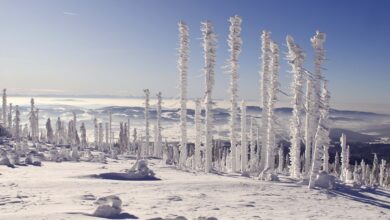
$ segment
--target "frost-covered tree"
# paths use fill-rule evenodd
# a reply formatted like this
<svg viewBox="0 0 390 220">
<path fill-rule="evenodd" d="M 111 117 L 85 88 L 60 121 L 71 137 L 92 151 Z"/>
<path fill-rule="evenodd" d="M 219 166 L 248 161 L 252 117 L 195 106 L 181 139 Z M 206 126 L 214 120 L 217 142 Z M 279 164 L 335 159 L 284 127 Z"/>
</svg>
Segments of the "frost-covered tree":
<svg viewBox="0 0 390 220">
<path fill-rule="evenodd" d="M 46 134 L 48 143 L 54 143 L 54 134 L 53 129 L 51 124 L 51 120 L 52 119 L 48 118 L 46 124 Z"/>
<path fill-rule="evenodd" d="M 109 123 L 107 122 L 105 122 L 105 141 L 106 147 L 109 143 Z"/>
<path fill-rule="evenodd" d="M 291 143 L 290 156 L 290 175 L 295 178 L 298 178 L 300 175 L 300 150 L 302 139 L 301 129 L 302 125 L 302 112 L 304 108 L 303 103 L 303 68 L 302 66 L 305 58 L 304 54 L 298 45 L 296 44 L 291 36 L 287 36 L 286 40 L 288 49 L 287 59 L 292 69 L 291 71 L 293 75 L 292 90 L 292 97 L 293 113 L 290 124 Z"/>
<path fill-rule="evenodd" d="M 162 130 L 161 123 L 162 104 L 162 95 L 160 91 L 158 94 L 157 92 L 157 111 L 156 130 L 156 134 L 154 152 L 155 156 L 161 158 L 162 156 L 162 143 L 161 128 Z"/>
<path fill-rule="evenodd" d="M 2 116 L 4 127 L 7 127 L 7 98 L 6 89 L 3 89 L 2 102 Z"/>
<path fill-rule="evenodd" d="M 39 114 L 39 109 L 36 109 L 35 107 L 35 103 L 33 98 L 31 98 L 30 105 L 31 103 L 30 110 L 29 119 L 31 131 L 31 135 L 32 139 L 34 142 L 38 141 L 39 135 L 39 120 L 38 122 Z"/>
<path fill-rule="evenodd" d="M 374 158 L 372 168 L 370 175 L 370 185 L 373 186 L 377 185 L 379 182 L 378 180 L 380 171 L 379 168 L 379 161 L 376 153 L 374 153 Z"/>
<path fill-rule="evenodd" d="M 360 164 L 361 170 L 362 175 L 361 173 L 362 184 L 365 184 L 367 180 L 368 179 L 366 173 L 367 175 L 366 170 L 366 165 L 364 159 L 362 159 Z"/>
<path fill-rule="evenodd" d="M 267 31 L 263 31 L 261 37 L 262 46 L 261 49 L 261 62 L 260 81 L 261 95 L 262 117 L 262 126 L 261 137 L 262 135 L 260 162 L 260 169 L 262 170 L 265 168 L 267 160 L 267 142 L 268 122 L 269 90 L 270 76 L 271 68 L 270 70 L 272 60 L 270 32 Z"/>
<path fill-rule="evenodd" d="M 112 113 L 113 112 L 109 111 L 109 147 L 111 152 L 113 145 L 112 147 L 113 143 L 113 138 L 112 123 Z"/>
<path fill-rule="evenodd" d="M 60 144 L 61 134 L 61 122 L 60 117 L 58 117 L 56 123 L 55 122 L 56 127 L 55 134 L 55 142 L 56 144 Z"/>
<path fill-rule="evenodd" d="M 246 105 L 245 101 L 242 101 L 241 106 L 241 171 L 243 172 L 247 171 L 248 149 L 247 140 L 247 130 L 246 111 Z"/>
<path fill-rule="evenodd" d="M 204 66 L 203 70 L 206 77 L 205 102 L 205 172 L 207 173 L 211 171 L 212 165 L 212 154 L 213 136 L 212 132 L 213 130 L 212 99 L 212 92 L 215 80 L 214 77 L 215 73 L 216 51 L 216 37 L 213 31 L 213 26 L 211 22 L 207 21 L 201 23 L 201 28 L 203 39 Z"/>
<path fill-rule="evenodd" d="M 386 160 L 382 159 L 381 162 L 379 170 L 380 170 L 379 173 L 379 182 L 380 186 L 384 186 L 385 184 L 385 178 L 386 164 Z"/>
<path fill-rule="evenodd" d="M 180 81 L 180 149 L 180 161 L 179 166 L 185 166 L 187 158 L 187 99 L 187 85 L 188 63 L 189 39 L 189 31 L 188 27 L 186 23 L 181 20 L 178 24 L 179 28 L 179 46 L 178 50 L 179 54 L 178 62 L 178 66 Z"/>
<path fill-rule="evenodd" d="M 8 117 L 8 121 L 7 126 L 10 131 L 12 130 L 12 113 L 13 107 L 11 102 L 9 105 L 9 111 L 7 119 Z"/>
<path fill-rule="evenodd" d="M 98 123 L 96 118 L 95 117 L 93 121 L 94 127 L 94 143 L 96 149 L 98 147 L 99 139 L 99 130 Z"/>
<path fill-rule="evenodd" d="M 77 116 L 75 112 L 72 112 L 73 116 L 73 120 L 74 124 L 73 123 L 74 129 L 76 132 L 77 130 Z"/>
<path fill-rule="evenodd" d="M 14 140 L 15 138 L 16 142 L 19 142 L 20 140 L 20 116 L 19 107 L 20 106 L 16 105 L 15 110 L 14 127 L 15 127 L 14 130 Z"/>
<path fill-rule="evenodd" d="M 284 158 L 283 145 L 281 145 L 278 150 L 278 172 L 281 173 L 283 172 L 283 166 Z"/>
<path fill-rule="evenodd" d="M 322 67 L 321 66 L 325 59 L 324 44 L 326 37 L 325 33 L 319 32 L 321 31 L 316 31 L 316 35 L 310 39 L 312 46 L 315 52 L 315 60 L 314 62 L 315 66 L 315 70 L 313 75 L 309 74 L 307 78 L 306 91 L 306 111 L 305 134 L 305 172 L 308 173 L 310 169 L 311 164 L 312 150 L 314 143 L 314 139 L 315 133 L 313 132 L 318 126 L 320 116 L 321 117 L 319 113 L 321 94 Z"/>
<path fill-rule="evenodd" d="M 329 134 L 329 125 L 328 121 L 329 113 L 329 102 L 330 96 L 327 87 L 327 82 L 325 81 L 323 85 L 320 102 L 320 106 L 319 110 L 320 116 L 319 122 L 317 127 L 317 131 L 315 135 L 314 150 L 311 169 L 309 177 L 309 188 L 313 188 L 314 186 L 315 179 L 319 172 L 321 167 L 321 165 L 325 163 L 321 161 L 324 155 L 324 146 L 329 146 L 330 141 Z"/>
<path fill-rule="evenodd" d="M 349 166 L 348 161 L 348 150 L 346 140 L 346 134 L 345 136 L 344 132 L 340 138 L 341 152 L 341 171 L 340 176 L 341 180 L 345 181 L 346 180 L 346 176 L 347 170 Z"/>
<path fill-rule="evenodd" d="M 277 98 L 277 92 L 279 87 L 278 83 L 279 63 L 279 48 L 277 44 L 271 41 L 271 64 L 269 70 L 268 83 L 269 81 L 268 88 L 268 94 L 267 98 L 269 99 L 266 103 L 267 105 L 265 115 L 266 113 L 267 124 L 266 129 L 266 165 L 265 169 L 273 170 L 275 161 L 275 154 L 274 156 L 276 145 L 275 141 L 274 120 L 274 111 L 275 105 Z"/>
<path fill-rule="evenodd" d="M 104 137 L 103 124 L 101 121 L 99 124 L 98 122 L 98 145 L 101 147 L 103 144 Z"/>
<path fill-rule="evenodd" d="M 228 62 L 229 71 L 230 77 L 230 100 L 231 104 L 230 109 L 230 132 L 231 154 L 231 164 L 232 172 L 237 172 L 237 155 L 239 155 L 237 152 L 237 132 L 238 124 L 237 120 L 238 98 L 238 81 L 239 77 L 238 70 L 239 69 L 238 58 L 241 52 L 242 39 L 241 38 L 241 27 L 242 19 L 238 15 L 229 18 L 230 25 L 229 30 L 228 43 L 230 55 Z"/>
<path fill-rule="evenodd" d="M 131 147 L 130 132 L 130 118 L 128 118 L 127 123 L 127 138 L 128 136 L 127 143 L 127 148 L 130 152 L 131 151 Z"/>
<path fill-rule="evenodd" d="M 80 131 L 81 145 L 83 148 L 87 147 L 86 132 L 86 128 L 84 123 L 83 121 L 80 127 Z"/>
<path fill-rule="evenodd" d="M 334 168 L 334 173 L 337 175 L 339 175 L 340 163 L 340 157 L 338 152 L 337 151 L 335 155 Z"/>
<path fill-rule="evenodd" d="M 145 95 L 145 107 L 144 111 L 145 123 L 145 141 L 143 147 L 145 147 L 145 149 L 142 149 L 141 157 L 142 156 L 146 157 L 145 156 L 149 155 L 149 142 L 150 138 L 149 121 L 149 110 L 150 106 L 149 101 L 150 92 L 149 89 L 145 89 L 144 91 Z"/>
<path fill-rule="evenodd" d="M 73 146 L 77 145 L 77 136 L 74 124 L 74 120 L 70 120 L 68 123 L 68 142 Z"/>
</svg>

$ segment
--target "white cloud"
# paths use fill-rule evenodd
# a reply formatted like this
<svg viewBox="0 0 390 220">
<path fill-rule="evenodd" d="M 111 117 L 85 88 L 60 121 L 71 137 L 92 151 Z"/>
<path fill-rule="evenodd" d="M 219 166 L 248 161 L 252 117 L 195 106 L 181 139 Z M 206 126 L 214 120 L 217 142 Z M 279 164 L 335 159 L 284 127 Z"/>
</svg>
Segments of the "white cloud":
<svg viewBox="0 0 390 220">
<path fill-rule="evenodd" d="M 70 16 L 74 16 L 78 14 L 77 13 L 69 12 L 62 12 L 62 14 Z"/>
</svg>

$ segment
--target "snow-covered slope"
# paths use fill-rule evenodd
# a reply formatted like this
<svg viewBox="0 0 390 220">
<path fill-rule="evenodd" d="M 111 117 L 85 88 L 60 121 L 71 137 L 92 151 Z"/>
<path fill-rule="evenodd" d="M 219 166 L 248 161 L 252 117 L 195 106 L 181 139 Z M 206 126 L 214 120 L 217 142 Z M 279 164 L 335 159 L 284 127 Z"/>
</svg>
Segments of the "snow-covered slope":
<svg viewBox="0 0 390 220">
<path fill-rule="evenodd" d="M 158 161 L 151 161 L 149 164 L 161 181 L 136 181 L 132 182 L 97 179 L 87 177 L 88 175 L 109 172 L 117 172 L 131 167 L 134 161 L 125 160 L 111 161 L 107 164 L 89 163 L 73 163 L 69 162 L 57 163 L 45 162 L 42 167 L 21 167 L 13 169 L 0 166 L 0 219 L 97 219 L 87 216 L 95 210 L 94 200 L 103 196 L 116 195 L 122 200 L 122 210 L 141 219 L 182 216 L 192 219 L 200 216 L 215 217 L 221 220 L 230 219 L 362 219 L 389 219 L 390 213 L 390 193 L 385 191 L 358 191 L 343 187 L 331 192 L 307 189 L 307 186 L 302 186 L 287 178 L 282 178 L 280 182 L 274 182 L 270 183 L 244 177 L 187 172 L 177 170 L 173 168 L 160 166 Z"/>
</svg>

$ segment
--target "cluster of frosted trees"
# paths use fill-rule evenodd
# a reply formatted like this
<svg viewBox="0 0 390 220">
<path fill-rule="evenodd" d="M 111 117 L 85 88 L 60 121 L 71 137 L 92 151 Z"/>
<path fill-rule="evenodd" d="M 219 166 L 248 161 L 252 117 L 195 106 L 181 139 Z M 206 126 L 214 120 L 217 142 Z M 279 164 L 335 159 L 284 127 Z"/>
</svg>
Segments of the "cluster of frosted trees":
<svg viewBox="0 0 390 220">
<path fill-rule="evenodd" d="M 238 97 L 239 59 L 242 44 L 241 33 L 241 17 L 235 16 L 230 18 L 229 35 L 227 41 L 230 55 L 228 60 L 227 71 L 230 77 L 230 124 L 229 142 L 230 146 L 227 150 L 220 141 L 213 138 L 213 102 L 212 97 L 215 80 L 216 47 L 216 36 L 214 32 L 212 23 L 208 21 L 201 23 L 202 43 L 204 62 L 203 72 L 205 77 L 205 90 L 203 98 L 195 100 L 195 114 L 194 118 L 195 134 L 194 145 L 188 145 L 187 132 L 187 85 L 189 37 L 189 29 L 185 22 L 179 22 L 179 53 L 178 66 L 180 81 L 180 141 L 178 149 L 173 155 L 173 160 L 179 168 L 201 170 L 206 172 L 217 171 L 240 172 L 256 175 L 265 180 L 272 180 L 277 173 L 285 172 L 295 178 L 309 180 L 309 187 L 313 187 L 315 178 L 322 171 L 329 172 L 329 105 L 329 96 L 327 81 L 322 74 L 322 65 L 325 59 L 324 48 L 325 34 L 318 31 L 310 40 L 314 53 L 314 71 L 309 71 L 304 67 L 305 55 L 303 51 L 290 35 L 286 37 L 287 53 L 286 58 L 288 62 L 292 76 L 291 90 L 290 94 L 281 91 L 278 80 L 279 70 L 280 50 L 278 44 L 272 40 L 270 31 L 262 31 L 261 38 L 260 102 L 262 108 L 261 120 L 257 120 L 246 115 L 246 105 L 245 100 L 240 101 Z M 290 147 L 288 155 L 280 144 L 280 138 L 276 131 L 278 126 L 276 116 L 274 112 L 276 102 L 280 94 L 290 96 L 293 109 L 290 125 Z M 342 165 L 340 178 L 344 180 L 350 162 L 345 160 L 349 155 L 342 154 Z M 204 118 L 200 115 L 204 108 Z M 306 146 L 301 153 L 301 145 Z M 347 152 L 346 148 L 341 152 Z M 248 118 L 250 123 L 248 127 Z"/>
<path fill-rule="evenodd" d="M 331 173 L 342 181 L 350 184 L 356 186 L 360 186 L 362 185 L 375 187 L 377 186 L 381 186 L 385 188 L 390 188 L 390 168 L 386 166 L 387 164 L 386 160 L 383 159 L 379 160 L 376 154 L 373 155 L 373 160 L 372 165 L 366 164 L 363 158 L 360 162 L 360 165 L 356 160 L 354 165 L 350 165 L 350 147 L 347 143 L 347 139 L 346 135 L 342 134 L 340 138 L 341 152 L 340 151 L 341 158 L 337 152 L 336 155 L 334 164 L 330 166 L 326 160 L 329 156 L 328 152 L 324 151 L 324 171 Z"/>
</svg>

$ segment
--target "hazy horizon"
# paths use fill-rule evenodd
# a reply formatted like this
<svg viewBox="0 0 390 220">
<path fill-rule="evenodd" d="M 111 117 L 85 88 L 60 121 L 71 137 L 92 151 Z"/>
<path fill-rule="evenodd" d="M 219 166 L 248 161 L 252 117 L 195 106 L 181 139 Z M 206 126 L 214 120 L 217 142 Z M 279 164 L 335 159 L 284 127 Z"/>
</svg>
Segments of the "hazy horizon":
<svg viewBox="0 0 390 220">
<path fill-rule="evenodd" d="M 216 81 L 213 97 L 217 99 L 228 99 L 229 78 L 223 68 L 229 55 L 227 46 L 228 18 L 237 14 L 243 18 L 242 31 L 243 46 L 239 61 L 240 66 L 239 97 L 246 100 L 258 100 L 260 96 L 259 86 L 260 54 L 260 34 L 262 30 L 269 30 L 281 49 L 281 66 L 279 80 L 283 91 L 290 93 L 291 75 L 283 54 L 286 52 L 285 37 L 289 33 L 303 49 L 307 56 L 304 64 L 309 70 L 313 68 L 313 51 L 309 40 L 318 29 L 328 34 L 325 45 L 327 61 L 323 64 L 326 69 L 323 74 L 329 81 L 332 107 L 343 106 L 356 109 L 390 113 L 389 85 L 390 79 L 386 60 L 390 55 L 390 47 L 388 43 L 390 15 L 388 11 L 390 3 L 386 1 L 348 1 L 338 2 L 330 1 L 313 4 L 309 1 L 292 2 L 280 1 L 197 1 L 187 2 L 175 0 L 159 1 L 111 1 L 97 0 L 92 3 L 84 0 L 54 1 L 42 0 L 33 1 L 21 0 L 3 0 L 0 9 L 0 26 L 2 30 L 0 37 L 0 88 L 7 88 L 9 94 L 81 96 L 111 96 L 142 97 L 144 88 L 149 88 L 153 94 L 161 91 L 164 97 L 177 98 L 178 88 L 177 54 L 178 40 L 177 22 L 182 20 L 188 23 L 190 30 L 190 48 L 188 86 L 189 97 L 193 98 L 202 97 L 204 92 L 204 78 L 201 73 L 203 65 L 201 44 L 200 21 L 209 20 L 213 22 L 218 41 L 217 50 Z M 289 99 L 279 93 L 280 103 L 287 103 Z"/>
</svg>

